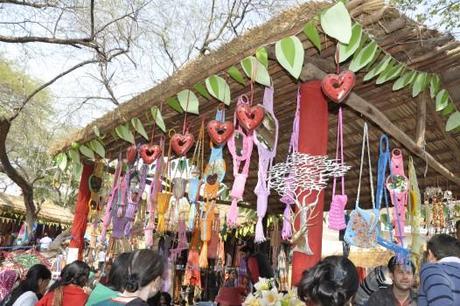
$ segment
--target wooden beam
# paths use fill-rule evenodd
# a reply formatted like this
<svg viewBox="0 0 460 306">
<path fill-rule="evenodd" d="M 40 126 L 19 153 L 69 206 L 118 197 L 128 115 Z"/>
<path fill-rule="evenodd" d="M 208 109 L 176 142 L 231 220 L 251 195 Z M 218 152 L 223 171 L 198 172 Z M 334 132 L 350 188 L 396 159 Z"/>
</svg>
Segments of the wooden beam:
<svg viewBox="0 0 460 306">
<path fill-rule="evenodd" d="M 389 120 L 388 117 L 373 105 L 356 94 L 352 92 L 349 96 L 343 103 L 366 117 L 380 127 L 384 132 L 388 134 L 404 146 L 409 151 L 416 155 L 426 162 L 432 169 L 455 184 L 460 186 L 460 177 L 457 176 L 439 162 L 430 154 L 420 147 L 406 134 Z M 310 63 L 307 63 L 304 67 L 300 76 L 300 80 L 305 81 L 316 79 L 321 79 L 327 74 L 317 67 Z"/>
<path fill-rule="evenodd" d="M 416 112 L 416 136 L 415 134 L 416 145 L 420 148 L 424 148 L 425 146 L 425 142 L 426 120 L 426 116 L 427 104 L 429 101 L 427 92 L 424 92 L 418 96 L 416 100 L 417 105 Z"/>
</svg>

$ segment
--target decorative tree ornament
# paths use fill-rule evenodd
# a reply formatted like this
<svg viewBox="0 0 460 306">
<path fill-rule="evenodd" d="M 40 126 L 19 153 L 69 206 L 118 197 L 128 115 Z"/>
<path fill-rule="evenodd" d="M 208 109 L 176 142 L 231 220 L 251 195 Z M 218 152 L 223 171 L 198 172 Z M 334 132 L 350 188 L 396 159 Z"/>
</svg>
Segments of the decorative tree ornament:
<svg viewBox="0 0 460 306">
<path fill-rule="evenodd" d="M 184 134 L 177 133 L 172 136 L 170 141 L 172 149 L 177 155 L 182 156 L 186 155 L 187 153 L 193 145 L 194 143 L 194 137 L 191 133 L 187 132 Z"/>
<path fill-rule="evenodd" d="M 246 131 L 250 132 L 257 128 L 262 122 L 264 115 L 265 111 L 263 107 L 259 105 L 251 106 L 246 103 L 242 103 L 237 105 L 235 114 L 238 119 L 239 123 Z"/>
<path fill-rule="evenodd" d="M 321 86 L 323 93 L 333 101 L 339 103 L 343 101 L 349 94 L 353 88 L 355 84 L 355 74 L 351 71 L 346 70 L 337 75 L 338 74 L 329 74 L 324 77 L 322 81 Z"/>
<path fill-rule="evenodd" d="M 221 122 L 217 120 L 211 120 L 207 125 L 207 130 L 210 137 L 213 142 L 217 145 L 221 145 L 227 142 L 227 141 L 232 135 L 234 131 L 234 127 L 232 122 L 230 121 Z"/>
<path fill-rule="evenodd" d="M 134 163 L 137 157 L 137 148 L 135 144 L 129 146 L 126 152 L 126 159 L 128 164 L 131 165 Z"/>
<path fill-rule="evenodd" d="M 144 144 L 140 147 L 139 152 L 140 156 L 145 164 L 149 165 L 151 164 L 161 155 L 162 151 L 161 147 L 159 145 L 149 144 Z"/>
</svg>

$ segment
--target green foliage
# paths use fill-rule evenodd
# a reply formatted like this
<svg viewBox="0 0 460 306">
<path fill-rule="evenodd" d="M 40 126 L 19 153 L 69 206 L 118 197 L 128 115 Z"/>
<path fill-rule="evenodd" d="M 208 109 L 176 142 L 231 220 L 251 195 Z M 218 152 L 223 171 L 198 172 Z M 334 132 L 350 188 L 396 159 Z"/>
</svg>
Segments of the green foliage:
<svg viewBox="0 0 460 306">
<path fill-rule="evenodd" d="M 348 59 L 351 56 L 357 51 L 361 43 L 361 40 L 363 36 L 361 24 L 355 23 L 352 28 L 352 35 L 350 40 L 348 44 L 339 43 L 338 45 L 339 51 L 339 63 L 341 63 Z"/>
<path fill-rule="evenodd" d="M 326 34 L 333 38 L 337 39 L 340 43 L 348 44 L 352 35 L 351 18 L 345 6 L 342 2 L 338 2 L 333 6 L 326 10 L 321 16 L 321 24 L 322 28 Z"/>
<path fill-rule="evenodd" d="M 321 40 L 316 27 L 314 23 L 312 22 L 310 22 L 306 24 L 304 28 L 304 32 L 307 37 L 318 50 L 320 53 L 321 49 Z"/>
<path fill-rule="evenodd" d="M 276 57 L 278 61 L 294 78 L 298 79 L 300 75 L 302 68 L 304 60 L 304 55 L 305 51 L 301 42 L 296 36 L 290 36 L 276 42 L 275 49 Z"/>
</svg>

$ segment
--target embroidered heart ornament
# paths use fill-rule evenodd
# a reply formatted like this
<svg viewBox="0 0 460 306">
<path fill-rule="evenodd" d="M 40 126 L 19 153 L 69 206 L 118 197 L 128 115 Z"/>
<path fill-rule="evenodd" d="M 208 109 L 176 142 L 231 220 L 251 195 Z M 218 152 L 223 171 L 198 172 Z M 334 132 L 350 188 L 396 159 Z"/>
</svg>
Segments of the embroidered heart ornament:
<svg viewBox="0 0 460 306">
<path fill-rule="evenodd" d="M 136 145 L 132 145 L 130 146 L 129 146 L 126 152 L 126 157 L 128 165 L 129 164 L 133 164 L 135 162 L 137 155 L 137 149 Z"/>
<path fill-rule="evenodd" d="M 257 128 L 262 122 L 264 118 L 265 111 L 263 107 L 259 105 L 254 106 L 250 106 L 245 104 L 241 104 L 236 107 L 236 115 L 239 122 L 242 127 L 248 131 L 251 131 Z"/>
<path fill-rule="evenodd" d="M 355 84 L 355 75 L 352 71 L 344 71 L 338 75 L 336 74 L 329 74 L 324 77 L 321 84 L 322 89 L 323 93 L 333 101 L 339 103 L 343 101 L 349 94 L 353 88 Z"/>
<path fill-rule="evenodd" d="M 148 165 L 154 162 L 159 156 L 162 152 L 160 145 L 144 144 L 140 147 L 139 153 L 144 163 Z"/>
<path fill-rule="evenodd" d="M 220 145 L 224 144 L 232 135 L 234 131 L 234 127 L 232 122 L 228 121 L 222 122 L 215 120 L 211 120 L 207 125 L 207 130 L 209 135 L 211 139 L 215 144 Z"/>
<path fill-rule="evenodd" d="M 193 146 L 194 142 L 194 137 L 191 133 L 186 133 L 185 135 L 177 133 L 171 137 L 171 145 L 173 150 L 176 154 L 180 156 L 184 156 L 190 149 Z"/>
</svg>

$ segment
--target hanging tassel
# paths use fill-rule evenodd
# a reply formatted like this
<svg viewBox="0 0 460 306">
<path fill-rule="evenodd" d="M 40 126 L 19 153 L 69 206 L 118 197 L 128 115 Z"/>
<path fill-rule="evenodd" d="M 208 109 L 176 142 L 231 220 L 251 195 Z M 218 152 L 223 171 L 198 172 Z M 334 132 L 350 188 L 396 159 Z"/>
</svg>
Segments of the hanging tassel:
<svg viewBox="0 0 460 306">
<path fill-rule="evenodd" d="M 291 211 L 289 203 L 288 205 L 287 203 L 283 214 L 283 220 L 282 235 L 282 239 L 284 240 L 288 240 L 292 237 L 292 233 L 291 216 Z"/>
<path fill-rule="evenodd" d="M 258 220 L 256 226 L 256 230 L 254 242 L 259 243 L 266 241 L 266 239 L 264 235 L 263 226 L 263 222 L 262 224 L 263 217 L 258 217 Z"/>
<path fill-rule="evenodd" d="M 190 208 L 188 222 L 188 230 L 192 232 L 195 224 L 195 219 L 197 211 L 196 206 L 198 204 L 194 203 L 191 203 Z"/>
<path fill-rule="evenodd" d="M 229 227 L 233 227 L 236 226 L 238 215 L 238 207 L 237 205 L 238 199 L 234 198 L 233 197 L 231 205 L 228 212 L 227 219 L 227 223 Z"/>
<path fill-rule="evenodd" d="M 208 266 L 208 261 L 207 257 L 208 251 L 208 243 L 205 241 L 204 240 L 202 247 L 199 259 L 199 267 L 202 268 L 207 268 Z"/>
</svg>

